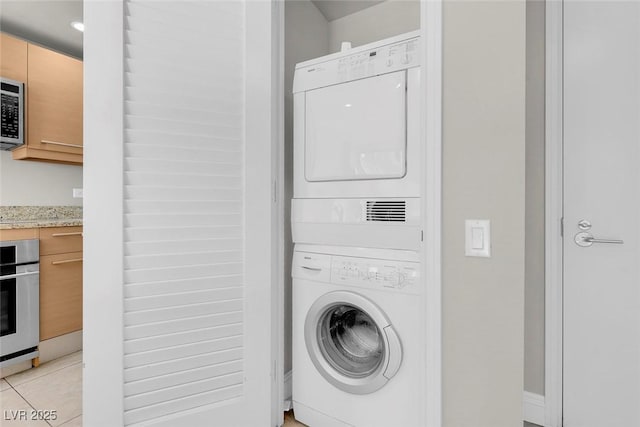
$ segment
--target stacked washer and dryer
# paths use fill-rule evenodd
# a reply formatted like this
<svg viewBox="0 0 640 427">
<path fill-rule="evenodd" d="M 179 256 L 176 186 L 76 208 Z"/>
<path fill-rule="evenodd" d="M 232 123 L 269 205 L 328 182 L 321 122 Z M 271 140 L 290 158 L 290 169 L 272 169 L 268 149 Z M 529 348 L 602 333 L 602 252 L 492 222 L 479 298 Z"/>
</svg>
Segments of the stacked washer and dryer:
<svg viewBox="0 0 640 427">
<path fill-rule="evenodd" d="M 420 64 L 418 31 L 297 64 L 294 79 L 294 196 L 292 202 L 292 230 L 295 246 L 292 270 L 293 282 L 293 403 L 296 419 L 312 427 L 368 427 L 398 425 L 415 426 L 424 425 L 425 338 L 424 333 L 424 285 L 420 269 L 420 253 L 422 241 L 420 183 L 422 177 L 420 131 Z"/>
</svg>

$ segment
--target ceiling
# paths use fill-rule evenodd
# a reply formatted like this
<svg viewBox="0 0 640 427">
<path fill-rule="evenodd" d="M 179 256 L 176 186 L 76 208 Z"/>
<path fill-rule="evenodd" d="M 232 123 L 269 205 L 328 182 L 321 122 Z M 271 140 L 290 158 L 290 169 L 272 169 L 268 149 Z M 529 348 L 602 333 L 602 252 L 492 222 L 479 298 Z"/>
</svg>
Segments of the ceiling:
<svg viewBox="0 0 640 427">
<path fill-rule="evenodd" d="M 82 57 L 82 33 L 72 28 L 70 22 L 83 20 L 83 0 L 0 0 L 0 27 L 2 31 L 68 54 L 77 57 Z"/>
<path fill-rule="evenodd" d="M 354 13 L 370 7 L 383 2 L 385 0 L 311 0 L 312 2 L 320 11 L 328 21 L 332 21 Z"/>
<path fill-rule="evenodd" d="M 76 57 L 82 58 L 82 47 L 83 39 L 82 34 L 70 26 L 71 21 L 82 21 L 83 13 L 83 0 L 0 0 L 0 27 L 3 31 L 27 40 Z M 329 22 L 378 4 L 385 0 L 311 0 Z"/>
</svg>

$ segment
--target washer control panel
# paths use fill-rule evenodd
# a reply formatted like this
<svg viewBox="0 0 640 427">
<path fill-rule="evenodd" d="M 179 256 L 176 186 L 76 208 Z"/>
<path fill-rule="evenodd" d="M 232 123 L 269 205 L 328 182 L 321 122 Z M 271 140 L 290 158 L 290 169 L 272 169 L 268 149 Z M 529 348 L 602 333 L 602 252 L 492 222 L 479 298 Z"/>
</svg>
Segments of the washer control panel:
<svg viewBox="0 0 640 427">
<path fill-rule="evenodd" d="M 419 276 L 419 263 L 398 261 L 336 256 L 333 256 L 331 262 L 331 282 L 337 284 L 342 284 L 380 288 L 384 288 L 410 291 L 417 286 Z"/>
</svg>

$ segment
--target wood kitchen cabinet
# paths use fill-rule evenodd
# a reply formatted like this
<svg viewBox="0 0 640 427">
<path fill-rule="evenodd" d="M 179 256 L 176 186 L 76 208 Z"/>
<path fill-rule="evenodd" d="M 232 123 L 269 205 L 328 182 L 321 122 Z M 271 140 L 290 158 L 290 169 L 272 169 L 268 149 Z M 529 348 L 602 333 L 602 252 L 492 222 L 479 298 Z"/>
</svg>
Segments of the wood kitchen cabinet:
<svg viewBox="0 0 640 427">
<path fill-rule="evenodd" d="M 82 226 L 75 227 L 50 227 L 23 229 L 0 229 L 0 240 L 40 239 L 40 324 L 40 341 L 77 331 L 82 329 L 82 313 L 83 259 Z"/>
<path fill-rule="evenodd" d="M 54 227 L 54 228 L 40 228 L 40 340 L 42 341 L 82 329 L 82 227 Z"/>
<path fill-rule="evenodd" d="M 27 79 L 27 42 L 10 36 L 0 32 L 0 76 L 10 79 L 26 83 Z"/>
<path fill-rule="evenodd" d="M 82 61 L 33 44 L 27 43 L 27 59 L 28 63 L 26 99 L 27 115 L 26 144 L 13 150 L 13 158 L 19 160 L 28 159 L 73 164 L 82 164 L 83 128 L 83 66 Z"/>
</svg>

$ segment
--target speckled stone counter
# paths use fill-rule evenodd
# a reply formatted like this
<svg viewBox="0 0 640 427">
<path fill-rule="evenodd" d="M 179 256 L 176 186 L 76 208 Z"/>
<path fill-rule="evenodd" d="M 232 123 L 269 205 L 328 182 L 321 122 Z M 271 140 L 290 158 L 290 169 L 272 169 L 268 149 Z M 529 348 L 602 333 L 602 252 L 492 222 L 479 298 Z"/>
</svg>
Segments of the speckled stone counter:
<svg viewBox="0 0 640 427">
<path fill-rule="evenodd" d="M 74 226 L 82 226 L 82 206 L 0 206 L 0 229 L 17 229 L 51 227 Z"/>
</svg>

